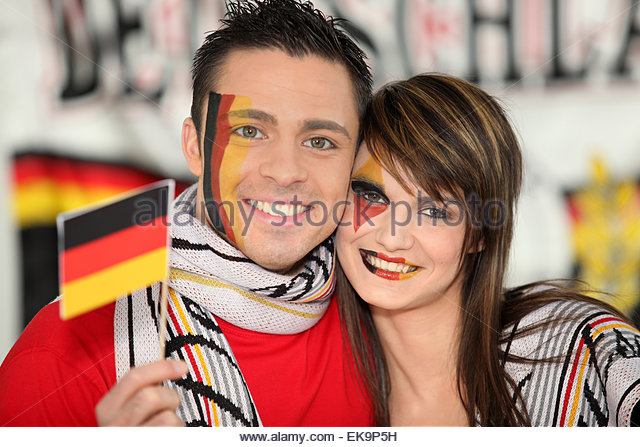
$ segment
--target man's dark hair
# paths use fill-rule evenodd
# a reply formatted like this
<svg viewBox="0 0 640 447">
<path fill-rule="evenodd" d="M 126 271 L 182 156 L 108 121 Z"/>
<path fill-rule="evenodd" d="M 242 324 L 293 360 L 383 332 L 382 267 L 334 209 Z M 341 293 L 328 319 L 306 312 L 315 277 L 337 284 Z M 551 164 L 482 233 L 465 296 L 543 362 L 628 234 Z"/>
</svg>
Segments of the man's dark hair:
<svg viewBox="0 0 640 447">
<path fill-rule="evenodd" d="M 340 63 L 346 67 L 351 79 L 359 116 L 361 119 L 371 95 L 372 79 L 363 51 L 337 26 L 342 26 L 345 20 L 326 16 L 309 2 L 302 3 L 295 0 L 262 0 L 236 1 L 227 4 L 228 12 L 221 21 L 224 26 L 206 36 L 204 43 L 196 52 L 192 69 L 193 93 L 191 115 L 200 136 L 201 114 L 204 103 L 219 76 L 226 58 L 235 49 L 278 49 L 293 57 L 301 58 L 310 55 L 318 56 L 332 62 Z"/>
</svg>

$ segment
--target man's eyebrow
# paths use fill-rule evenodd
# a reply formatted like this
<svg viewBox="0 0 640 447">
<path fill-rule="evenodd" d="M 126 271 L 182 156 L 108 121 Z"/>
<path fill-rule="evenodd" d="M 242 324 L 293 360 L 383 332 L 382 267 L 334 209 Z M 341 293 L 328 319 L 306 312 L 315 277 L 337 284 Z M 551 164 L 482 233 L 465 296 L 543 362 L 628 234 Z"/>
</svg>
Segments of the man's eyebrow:
<svg viewBox="0 0 640 447">
<path fill-rule="evenodd" d="M 241 110 L 233 110 L 228 112 L 227 115 L 229 117 L 244 118 L 250 118 L 269 123 L 274 125 L 277 124 L 277 119 L 272 115 L 266 112 L 260 110 L 254 109 L 243 109 Z"/>
<path fill-rule="evenodd" d="M 302 129 L 304 131 L 324 130 L 328 130 L 337 132 L 341 133 L 347 137 L 351 141 L 352 139 L 349 133 L 344 126 L 339 124 L 334 121 L 328 120 L 309 120 L 304 122 Z"/>
</svg>

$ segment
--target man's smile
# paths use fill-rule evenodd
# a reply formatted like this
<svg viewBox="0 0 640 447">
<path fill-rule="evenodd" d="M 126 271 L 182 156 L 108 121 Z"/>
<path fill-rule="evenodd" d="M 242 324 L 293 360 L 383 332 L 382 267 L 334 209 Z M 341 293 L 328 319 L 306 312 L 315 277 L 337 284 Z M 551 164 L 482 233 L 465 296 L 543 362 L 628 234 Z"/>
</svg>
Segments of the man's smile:
<svg viewBox="0 0 640 447">
<path fill-rule="evenodd" d="M 284 201 L 278 201 L 272 202 L 257 200 L 246 200 L 245 202 L 252 207 L 256 209 L 272 216 L 277 217 L 300 215 L 312 208 L 311 206 L 302 204 L 298 201 L 295 201 L 288 203 Z"/>
</svg>

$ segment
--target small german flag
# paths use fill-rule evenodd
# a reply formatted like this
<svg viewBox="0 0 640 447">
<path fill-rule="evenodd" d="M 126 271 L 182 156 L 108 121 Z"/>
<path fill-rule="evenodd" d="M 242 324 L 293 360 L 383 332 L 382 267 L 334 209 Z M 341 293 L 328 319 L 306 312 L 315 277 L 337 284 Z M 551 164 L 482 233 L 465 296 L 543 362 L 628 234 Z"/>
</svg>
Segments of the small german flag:
<svg viewBox="0 0 640 447">
<path fill-rule="evenodd" d="M 121 196 L 105 205 L 59 215 L 57 220 L 59 241 L 61 300 L 61 319 L 68 319 L 115 301 L 118 297 L 166 278 L 169 237 L 168 225 L 169 203 L 173 198 L 175 184 L 174 180 L 164 180 Z"/>
</svg>

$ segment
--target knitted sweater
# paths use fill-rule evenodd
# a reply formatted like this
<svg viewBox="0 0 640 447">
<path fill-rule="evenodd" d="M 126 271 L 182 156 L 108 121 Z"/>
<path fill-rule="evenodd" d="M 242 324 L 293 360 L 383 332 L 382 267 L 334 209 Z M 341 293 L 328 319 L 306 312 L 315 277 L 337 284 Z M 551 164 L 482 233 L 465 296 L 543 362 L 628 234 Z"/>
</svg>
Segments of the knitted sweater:
<svg viewBox="0 0 640 447">
<path fill-rule="evenodd" d="M 504 368 L 514 380 L 521 393 L 533 426 L 627 426 L 640 425 L 640 333 L 634 328 L 596 305 L 572 301 L 558 301 L 546 305 L 526 316 L 515 326 L 517 330 L 549 320 L 562 320 L 522 337 L 516 337 L 507 343 L 506 349 L 509 354 L 520 356 L 533 360 L 558 357 L 555 361 L 543 361 L 525 362 L 507 361 Z M 513 326 L 507 329 L 513 334 Z"/>
</svg>

